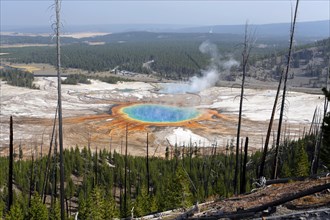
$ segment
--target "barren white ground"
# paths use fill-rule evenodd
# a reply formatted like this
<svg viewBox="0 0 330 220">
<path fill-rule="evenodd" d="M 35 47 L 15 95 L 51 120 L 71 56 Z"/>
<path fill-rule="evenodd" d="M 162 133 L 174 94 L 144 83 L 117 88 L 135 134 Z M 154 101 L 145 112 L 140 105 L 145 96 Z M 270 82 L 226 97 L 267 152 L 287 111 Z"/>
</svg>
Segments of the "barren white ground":
<svg viewBox="0 0 330 220">
<path fill-rule="evenodd" d="M 236 118 L 238 114 L 240 88 L 213 87 L 196 94 L 177 95 L 173 94 L 162 94 L 157 92 L 161 85 L 156 83 L 131 82 L 119 83 L 114 85 L 93 80 L 91 85 L 62 85 L 62 104 L 64 117 L 71 117 L 89 115 L 95 115 L 107 113 L 113 104 L 135 102 L 153 102 L 157 103 L 164 102 L 168 104 L 176 104 L 195 107 L 199 109 L 211 109 L 216 110 L 223 115 Z M 47 119 L 51 120 L 54 116 L 57 103 L 57 85 L 56 78 L 45 77 L 36 79 L 36 84 L 40 86 L 40 90 L 35 90 L 11 86 L 1 81 L 1 127 L 0 142 L 3 149 L 8 146 L 9 134 L 9 117 L 14 116 L 14 133 L 16 146 L 20 142 L 38 144 L 47 135 L 46 142 L 49 142 L 49 125 L 47 129 L 42 123 L 29 124 L 29 120 Z M 266 133 L 276 91 L 270 90 L 246 89 L 243 111 L 242 137 L 249 136 L 254 148 L 260 148 Z M 177 143 L 182 144 L 196 143 L 200 146 L 211 146 L 215 144 L 219 146 L 224 146 L 231 140 L 235 139 L 237 120 L 235 122 L 224 126 L 231 127 L 230 132 L 216 132 L 216 126 L 213 127 L 212 122 L 204 122 L 209 128 L 208 132 L 197 129 L 193 130 L 183 127 L 170 126 L 153 129 L 154 140 L 152 144 L 163 144 L 166 139 L 173 145 Z M 302 135 L 304 130 L 308 132 L 315 108 L 323 106 L 323 96 L 296 92 L 288 92 L 286 103 L 285 126 L 294 138 Z"/>
</svg>

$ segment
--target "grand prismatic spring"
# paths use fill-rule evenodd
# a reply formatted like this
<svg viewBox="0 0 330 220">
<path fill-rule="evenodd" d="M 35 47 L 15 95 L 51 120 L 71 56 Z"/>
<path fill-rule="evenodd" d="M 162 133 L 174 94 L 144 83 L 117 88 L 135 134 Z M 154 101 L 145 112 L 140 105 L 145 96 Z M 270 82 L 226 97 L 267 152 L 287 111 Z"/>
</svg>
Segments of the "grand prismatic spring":
<svg viewBox="0 0 330 220">
<path fill-rule="evenodd" d="M 201 112 L 193 108 L 187 108 L 171 106 L 164 105 L 150 104 L 137 104 L 121 108 L 121 112 L 131 119 L 142 122 L 153 123 L 176 123 L 185 121 L 198 118 L 201 114 Z"/>
</svg>

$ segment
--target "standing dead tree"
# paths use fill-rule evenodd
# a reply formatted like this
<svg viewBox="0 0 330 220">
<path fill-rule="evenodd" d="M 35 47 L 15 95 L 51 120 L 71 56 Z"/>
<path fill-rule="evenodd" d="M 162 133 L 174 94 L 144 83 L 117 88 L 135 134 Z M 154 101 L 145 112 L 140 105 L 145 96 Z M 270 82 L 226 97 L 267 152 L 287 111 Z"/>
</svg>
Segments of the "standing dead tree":
<svg viewBox="0 0 330 220">
<path fill-rule="evenodd" d="M 46 167 L 45 176 L 42 188 L 41 198 L 43 199 L 43 203 L 45 204 L 46 200 L 46 188 L 49 177 L 50 169 L 51 159 L 51 155 L 53 143 L 55 131 L 57 115 L 57 109 L 59 108 L 56 108 L 56 110 L 53 124 L 51 140 L 50 141 L 50 145 L 48 154 Z"/>
<path fill-rule="evenodd" d="M 318 169 L 320 156 L 320 152 L 322 141 L 323 134 L 324 130 L 325 123 L 324 119 L 326 116 L 328 109 L 329 102 L 327 96 L 325 96 L 324 104 L 323 109 L 322 121 L 321 128 L 319 132 L 317 132 L 317 137 L 315 149 L 314 156 L 312 163 L 312 170 L 311 168 L 312 173 L 310 174 L 316 174 Z M 322 92 L 328 91 L 328 82 L 330 71 L 330 59 L 329 61 L 329 65 L 326 78 L 326 84 L 322 91 L 324 91 Z"/>
<path fill-rule="evenodd" d="M 60 0 L 55 0 L 56 23 L 55 28 L 56 37 L 57 61 L 56 69 L 57 69 L 58 91 L 58 122 L 59 140 L 59 144 L 60 156 L 59 154 L 60 160 L 60 199 L 61 215 L 61 219 L 64 220 L 65 218 L 65 208 L 64 199 L 65 195 L 64 188 L 64 167 L 63 148 L 63 144 L 62 115 L 62 111 L 61 90 L 61 61 L 60 40 L 60 8 L 61 10 Z"/>
<path fill-rule="evenodd" d="M 13 203 L 13 163 L 14 159 L 13 146 L 13 119 L 11 115 L 10 120 L 10 133 L 9 137 L 10 141 L 9 146 L 9 164 L 8 181 L 8 205 L 7 210 L 10 211 L 10 209 Z"/>
<path fill-rule="evenodd" d="M 127 166 L 128 168 L 127 162 L 128 164 L 127 157 L 128 140 L 128 124 L 126 124 L 126 135 L 125 152 L 125 162 L 124 179 L 124 212 L 126 217 L 127 211 Z"/>
<path fill-rule="evenodd" d="M 281 107 L 280 112 L 280 116 L 279 120 L 277 137 L 276 142 L 276 146 L 274 162 L 272 177 L 272 179 L 273 179 L 277 178 L 278 162 L 279 147 L 281 135 L 281 130 L 283 118 L 285 102 L 286 97 L 287 85 L 288 74 L 290 67 L 292 50 L 293 46 L 294 36 L 295 27 L 297 14 L 299 2 L 299 0 L 297 0 L 295 9 L 293 22 L 291 28 L 290 38 L 290 42 L 287 60 L 286 70 L 284 75 L 284 79 L 283 90 Z"/>
<path fill-rule="evenodd" d="M 244 159 L 242 171 L 242 181 L 240 189 L 240 193 L 243 194 L 246 192 L 246 169 L 248 153 L 248 145 L 249 139 L 250 138 L 246 137 L 244 149 Z"/>
<path fill-rule="evenodd" d="M 264 149 L 261 161 L 260 169 L 259 173 L 258 178 L 261 178 L 263 175 L 264 177 L 264 170 L 266 158 L 268 152 L 268 148 L 271 132 L 274 120 L 276 109 L 280 92 L 281 84 L 282 84 L 283 72 L 282 72 L 280 77 L 278 86 L 277 91 L 275 98 L 273 107 L 269 124 L 268 128 L 265 142 Z"/>
<path fill-rule="evenodd" d="M 253 44 L 252 37 L 248 32 L 248 24 L 246 23 L 245 27 L 245 31 L 243 47 L 242 58 L 242 72 L 243 72 L 242 76 L 242 80 L 240 97 L 239 114 L 237 130 L 236 147 L 236 162 L 234 180 L 234 191 L 236 195 L 238 192 L 238 180 L 239 160 L 239 156 L 240 138 L 241 122 L 242 116 L 242 112 L 244 93 L 244 87 L 246 74 L 246 70 L 250 54 Z"/>
<path fill-rule="evenodd" d="M 149 191 L 150 187 L 150 180 L 149 165 L 149 143 L 148 136 L 149 136 L 147 132 L 147 142 L 146 157 L 146 161 L 147 177 L 147 184 L 148 196 L 150 193 Z"/>
</svg>

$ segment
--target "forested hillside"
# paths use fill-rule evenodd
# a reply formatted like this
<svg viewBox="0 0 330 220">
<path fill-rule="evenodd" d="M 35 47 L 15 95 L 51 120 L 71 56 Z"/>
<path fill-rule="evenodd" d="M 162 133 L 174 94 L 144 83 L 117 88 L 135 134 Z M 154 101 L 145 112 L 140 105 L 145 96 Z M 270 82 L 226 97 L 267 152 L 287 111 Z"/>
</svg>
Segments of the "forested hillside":
<svg viewBox="0 0 330 220">
<path fill-rule="evenodd" d="M 197 65 L 189 58 L 191 57 L 198 62 L 201 67 L 207 67 L 209 56 L 202 54 L 199 50 L 199 42 L 182 42 L 160 43 L 153 43 L 141 43 L 109 44 L 98 46 L 92 46 L 84 44 L 75 44 L 62 47 L 62 66 L 66 68 L 77 68 L 87 70 L 91 72 L 104 71 L 109 71 L 117 67 L 118 70 L 123 70 L 141 73 L 152 73 L 153 71 L 162 76 L 166 76 L 180 79 L 184 77 L 188 77 L 201 73 Z M 12 57 L 10 62 L 29 63 L 35 62 L 38 63 L 49 63 L 55 66 L 55 48 L 45 47 L 28 47 L 26 48 L 20 48 L 4 49 L 4 52 L 9 53 L 8 57 Z M 150 61 L 154 61 L 150 65 L 144 66 L 143 64 Z"/>
<path fill-rule="evenodd" d="M 217 59 L 227 60 L 231 57 L 239 61 L 241 60 L 241 48 L 239 43 L 243 39 L 238 35 L 231 36 L 220 34 L 184 34 L 137 32 L 131 32 L 129 33 L 114 34 L 90 38 L 79 39 L 79 43 L 68 44 L 62 45 L 62 66 L 65 68 L 76 68 L 85 70 L 91 73 L 98 72 L 109 72 L 116 73 L 119 71 L 125 71 L 148 74 L 153 74 L 163 78 L 179 80 L 186 80 L 193 76 L 201 74 L 201 69 L 207 69 L 214 58 L 208 54 L 202 53 L 199 48 L 204 41 L 216 46 L 213 50 L 218 52 Z M 292 71 L 291 76 L 296 76 L 298 80 L 293 84 L 297 86 L 320 87 L 329 61 L 329 38 L 310 44 L 296 46 L 293 56 L 291 64 Z M 257 79 L 266 80 L 273 80 L 278 78 L 281 70 L 285 64 L 286 56 L 285 57 L 287 43 L 274 41 L 266 42 L 261 42 L 257 41 L 252 51 L 249 66 L 249 76 Z M 1 55 L 4 59 L 11 62 L 24 63 L 48 63 L 55 66 L 55 48 L 49 47 L 27 47 L 23 48 L 3 48 L 3 52 L 8 54 Z M 94 42 L 103 42 L 103 45 L 88 45 Z M 239 75 L 238 72 L 234 74 Z"/>
<path fill-rule="evenodd" d="M 134 216 L 141 216 L 153 212 L 157 212 L 179 207 L 189 207 L 197 202 L 202 202 L 211 198 L 225 198 L 231 196 L 234 191 L 232 182 L 234 173 L 234 145 L 229 145 L 224 149 L 217 148 L 207 149 L 185 146 L 168 148 L 163 158 L 123 156 L 117 153 L 104 150 L 92 152 L 87 147 L 81 148 L 76 147 L 64 151 L 65 179 L 65 192 L 67 215 L 72 216 L 79 210 L 79 219 L 89 219 L 98 215 L 100 219 L 130 216 L 134 206 Z M 33 150 L 34 159 L 24 154 L 20 146 L 15 154 L 14 173 L 15 192 L 14 205 L 15 210 L 6 214 L 6 218 L 27 219 L 39 213 L 38 209 L 44 210 L 43 215 L 34 219 L 44 219 L 48 216 L 52 219 L 58 219 L 59 213 L 58 200 L 59 196 L 57 188 L 59 179 L 58 160 L 58 155 L 49 159 L 50 165 L 48 165 L 47 156 L 40 156 L 41 151 L 37 146 Z M 309 175 L 310 165 L 313 158 L 315 138 L 311 136 L 297 141 L 287 140 L 282 147 L 279 177 L 296 177 Z M 253 183 L 257 177 L 258 168 L 262 153 L 258 151 L 248 156 L 247 165 L 246 186 L 244 190 L 249 191 L 255 187 Z M 0 175 L 0 204 L 0 215 L 5 215 L 5 210 L 8 193 L 6 186 L 8 179 L 8 157 L 0 157 L 0 164 L 3 171 Z M 270 178 L 274 156 L 274 149 L 272 149 L 266 161 L 265 177 Z M 240 172 L 240 185 L 243 180 L 241 167 Z M 321 154 L 322 164 L 327 165 L 323 159 L 325 155 Z M 48 177 L 45 183 L 46 172 Z M 128 153 L 130 147 L 128 143 Z"/>
</svg>

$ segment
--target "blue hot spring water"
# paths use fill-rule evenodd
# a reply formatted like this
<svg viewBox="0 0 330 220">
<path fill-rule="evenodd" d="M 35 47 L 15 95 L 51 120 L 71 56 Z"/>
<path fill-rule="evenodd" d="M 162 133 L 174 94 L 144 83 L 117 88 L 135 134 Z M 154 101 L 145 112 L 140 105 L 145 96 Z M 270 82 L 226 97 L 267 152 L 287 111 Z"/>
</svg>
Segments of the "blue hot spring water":
<svg viewBox="0 0 330 220">
<path fill-rule="evenodd" d="M 122 108 L 122 112 L 132 119 L 144 122 L 155 123 L 171 123 L 180 122 L 196 118 L 202 113 L 196 109 L 190 108 L 186 108 L 170 106 L 163 105 L 149 104 L 138 104 L 130 106 Z"/>
</svg>

